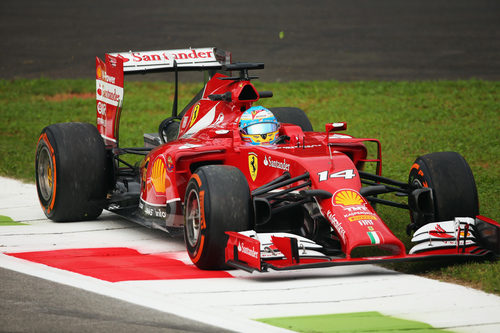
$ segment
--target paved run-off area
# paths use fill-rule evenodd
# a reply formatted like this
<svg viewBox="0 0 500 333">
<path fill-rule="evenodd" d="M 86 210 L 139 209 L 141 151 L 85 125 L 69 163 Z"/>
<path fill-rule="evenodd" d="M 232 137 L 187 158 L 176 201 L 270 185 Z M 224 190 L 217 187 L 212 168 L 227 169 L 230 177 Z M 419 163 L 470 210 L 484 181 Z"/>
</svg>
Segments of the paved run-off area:
<svg viewBox="0 0 500 333">
<path fill-rule="evenodd" d="M 7 216 L 24 224 L 0 226 L 0 267 L 35 276 L 182 317 L 190 318 L 211 325 L 242 332 L 283 330 L 252 320 L 260 318 L 367 312 L 377 311 L 384 315 L 427 323 L 434 327 L 460 332 L 500 332 L 500 297 L 465 287 L 395 272 L 373 265 L 256 274 L 238 271 L 220 272 L 203 272 L 192 266 L 185 252 L 182 238 L 169 237 L 162 232 L 141 227 L 108 213 L 103 214 L 98 221 L 67 223 L 55 223 L 46 219 L 39 206 L 35 186 L 0 177 L 0 215 Z"/>
</svg>

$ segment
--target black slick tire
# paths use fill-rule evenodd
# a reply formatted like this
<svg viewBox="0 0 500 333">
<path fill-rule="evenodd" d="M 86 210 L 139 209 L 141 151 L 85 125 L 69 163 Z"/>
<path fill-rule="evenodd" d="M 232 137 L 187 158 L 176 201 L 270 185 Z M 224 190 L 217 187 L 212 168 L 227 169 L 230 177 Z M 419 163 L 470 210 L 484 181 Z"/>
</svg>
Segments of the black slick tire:
<svg viewBox="0 0 500 333">
<path fill-rule="evenodd" d="M 251 229 L 251 205 L 249 188 L 245 177 L 240 170 L 232 166 L 214 165 L 200 167 L 193 175 L 187 185 L 184 203 L 184 211 L 185 221 L 184 234 L 187 251 L 193 263 L 200 269 L 212 270 L 225 269 L 225 248 L 228 237 L 224 232 L 229 231 L 242 231 Z"/>
<path fill-rule="evenodd" d="M 420 214 L 410 210 L 410 213 L 413 226 L 417 228 L 430 222 L 434 222 L 450 220 L 456 217 L 474 217 L 479 214 L 479 209 L 477 189 L 473 174 L 466 160 L 459 154 L 455 152 L 437 152 L 418 157 L 411 168 L 409 175 L 409 183 L 412 188 L 420 188 L 427 187 L 432 189 L 433 199 L 433 210 L 432 214 Z"/>
<path fill-rule="evenodd" d="M 275 116 L 277 120 L 281 123 L 288 123 L 300 126 L 303 131 L 314 131 L 311 123 L 307 116 L 303 110 L 295 107 L 274 107 L 269 109 Z"/>
<path fill-rule="evenodd" d="M 108 181 L 107 176 L 107 164 L 106 153 L 103 141 L 98 131 L 93 125 L 86 123 L 60 123 L 45 127 L 42 131 L 37 144 L 35 163 L 36 183 L 39 200 L 45 214 L 49 219 L 59 222 L 86 220 L 92 220 L 98 217 L 103 210 Z"/>
</svg>

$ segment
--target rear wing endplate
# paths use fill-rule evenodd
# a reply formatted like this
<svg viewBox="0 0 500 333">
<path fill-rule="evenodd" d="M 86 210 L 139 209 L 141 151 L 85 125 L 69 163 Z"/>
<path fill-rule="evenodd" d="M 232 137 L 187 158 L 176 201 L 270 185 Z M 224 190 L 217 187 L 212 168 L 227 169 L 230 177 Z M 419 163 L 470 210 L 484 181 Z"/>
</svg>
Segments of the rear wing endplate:
<svg viewBox="0 0 500 333">
<path fill-rule="evenodd" d="M 119 121 L 124 94 L 124 74 L 144 74 L 150 72 L 189 71 L 200 70 L 218 70 L 231 63 L 231 53 L 213 47 L 211 48 L 195 48 L 170 50 L 106 53 L 104 62 L 96 56 L 96 101 L 97 127 L 107 146 L 118 147 L 118 137 Z M 177 85 L 177 74 L 176 76 L 176 87 Z"/>
</svg>

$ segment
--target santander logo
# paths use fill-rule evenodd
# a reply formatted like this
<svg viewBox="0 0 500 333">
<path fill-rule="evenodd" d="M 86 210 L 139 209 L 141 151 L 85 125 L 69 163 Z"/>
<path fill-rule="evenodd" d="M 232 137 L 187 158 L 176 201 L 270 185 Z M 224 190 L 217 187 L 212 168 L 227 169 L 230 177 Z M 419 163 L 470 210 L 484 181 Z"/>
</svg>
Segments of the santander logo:
<svg viewBox="0 0 500 333">
<path fill-rule="evenodd" d="M 286 159 L 283 159 L 283 161 L 273 160 L 271 156 L 265 156 L 265 158 L 263 164 L 270 167 L 283 170 L 285 171 L 289 171 L 290 169 L 290 164 L 286 162 Z"/>
<path fill-rule="evenodd" d="M 435 229 L 429 232 L 430 235 L 441 238 L 454 238 L 454 236 L 447 234 L 445 229 L 444 229 L 438 224 Z"/>
<path fill-rule="evenodd" d="M 116 57 L 122 59 L 123 63 L 125 63 L 129 61 L 130 59 L 127 58 L 120 54 L 121 55 L 119 55 Z"/>
<path fill-rule="evenodd" d="M 158 62 L 162 63 L 166 61 L 176 60 L 182 62 L 196 60 L 209 60 L 214 58 L 214 53 L 208 49 L 204 50 L 194 49 L 188 50 L 159 51 L 124 52 L 112 54 L 118 58 L 122 59 L 123 63 L 131 61 L 134 63 L 151 63 Z"/>
<path fill-rule="evenodd" d="M 258 253 L 253 247 L 251 248 L 247 247 L 242 243 L 240 242 L 238 245 L 238 252 L 242 253 L 254 258 L 258 258 Z"/>
</svg>

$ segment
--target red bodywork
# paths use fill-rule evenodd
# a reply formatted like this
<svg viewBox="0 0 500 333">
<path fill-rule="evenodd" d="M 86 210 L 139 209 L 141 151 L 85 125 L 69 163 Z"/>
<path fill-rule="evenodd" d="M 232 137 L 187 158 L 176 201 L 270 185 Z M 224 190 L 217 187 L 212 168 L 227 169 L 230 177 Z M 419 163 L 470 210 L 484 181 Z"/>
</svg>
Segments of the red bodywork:
<svg viewBox="0 0 500 333">
<path fill-rule="evenodd" d="M 343 251 L 348 256 L 353 248 L 375 244 L 368 232 L 376 233 L 380 244 L 390 249 L 396 254 L 405 254 L 404 246 L 385 225 L 372 208 L 359 193 L 361 185 L 356 166 L 366 160 L 366 150 L 361 140 L 344 138 L 334 140 L 334 135 L 329 133 L 303 132 L 299 126 L 288 124 L 282 124 L 279 135 L 286 135 L 291 138 L 288 143 L 274 146 L 254 146 L 241 141 L 237 124 L 243 108 L 247 109 L 258 99 L 256 90 L 250 82 L 238 82 L 217 80 L 223 75 L 217 74 L 207 83 L 202 99 L 185 114 L 181 122 L 179 140 L 158 147 L 150 153 L 142 170 L 143 180 L 141 199 L 145 204 L 162 205 L 176 200 L 180 202 L 183 198 L 187 183 L 194 171 L 192 165 L 209 164 L 215 163 L 235 166 L 245 174 L 251 191 L 256 189 L 280 176 L 287 170 L 293 178 L 308 172 L 311 176 L 311 188 L 325 190 L 334 194 L 332 198 L 319 202 L 323 215 L 328 218 L 342 239 Z M 207 95 L 230 91 L 236 98 L 244 89 L 253 91 L 256 97 L 252 100 L 238 101 L 229 103 L 224 101 L 211 101 Z M 154 171 L 159 169 L 167 171 L 162 180 Z M 183 221 L 181 213 L 172 225 L 181 225 Z M 328 174 L 325 180 L 319 178 L 324 174 Z M 154 186 L 157 178 L 160 186 Z"/>
<path fill-rule="evenodd" d="M 424 257 L 429 254 L 408 255 L 404 245 L 388 228 L 372 207 L 360 193 L 362 186 L 358 170 L 368 163 L 374 163 L 377 175 L 381 175 L 381 160 L 380 143 L 374 139 L 361 139 L 335 133 L 335 129 L 344 129 L 345 125 L 326 124 L 325 132 L 304 132 L 299 126 L 283 123 L 279 131 L 280 136 L 286 135 L 290 138 L 288 142 L 276 145 L 254 146 L 241 141 L 238 126 L 238 121 L 242 112 L 259 100 L 259 93 L 249 80 L 221 80 L 225 75 L 215 74 L 207 83 L 200 99 L 191 106 L 182 117 L 178 139 L 156 147 L 145 158 L 140 168 L 141 186 L 139 207 L 144 217 L 156 220 L 168 227 L 182 227 L 184 222 L 182 205 L 187 184 L 197 167 L 210 164 L 221 164 L 234 166 L 243 172 L 252 191 L 289 172 L 292 178 L 309 173 L 310 189 L 324 190 L 332 194 L 330 198 L 316 200 L 321 213 L 330 223 L 341 243 L 343 258 L 326 257 L 305 259 L 294 258 L 294 250 L 288 237 L 273 237 L 273 243 L 286 257 L 272 262 L 272 268 L 295 267 L 308 267 L 319 263 L 334 264 L 375 262 L 382 259 L 403 259 Z M 118 139 L 118 123 L 123 92 L 123 63 L 121 59 L 107 54 L 105 63 L 97 59 L 97 127 L 108 146 L 116 146 Z M 262 270 L 264 259 L 260 257 L 259 240 L 234 232 L 228 232 L 229 240 L 226 251 L 226 260 L 239 268 Z M 355 247 L 376 246 L 390 252 L 389 256 L 373 258 L 350 258 Z M 365 142 L 376 142 L 377 148 L 374 158 L 369 158 Z M 230 93 L 230 100 L 210 100 L 209 95 Z M 458 251 L 444 250 L 436 254 L 453 254 Z M 288 186 L 292 187 L 305 182 L 301 180 Z M 254 250 L 241 251 L 241 246 Z M 473 250 L 468 248 L 466 254 Z"/>
</svg>

